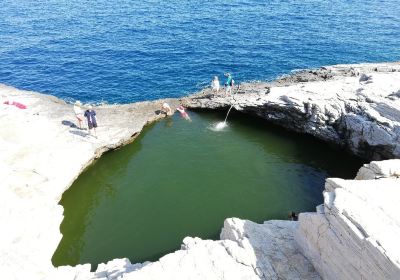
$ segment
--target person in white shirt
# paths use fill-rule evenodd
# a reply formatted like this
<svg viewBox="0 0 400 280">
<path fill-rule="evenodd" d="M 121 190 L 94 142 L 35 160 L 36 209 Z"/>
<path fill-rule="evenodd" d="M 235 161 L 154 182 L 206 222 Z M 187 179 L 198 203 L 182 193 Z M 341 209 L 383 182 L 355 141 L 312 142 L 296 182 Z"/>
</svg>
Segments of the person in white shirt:
<svg viewBox="0 0 400 280">
<path fill-rule="evenodd" d="M 211 84 L 213 93 L 216 94 L 220 93 L 219 92 L 220 87 L 220 83 L 217 75 L 216 77 L 215 75 L 214 79 L 213 79 Z"/>
<path fill-rule="evenodd" d="M 78 125 L 81 130 L 82 128 L 82 122 L 84 119 L 83 111 L 81 107 L 82 105 L 80 101 L 76 101 L 73 108 L 74 109 L 75 115 L 78 121 Z"/>
</svg>

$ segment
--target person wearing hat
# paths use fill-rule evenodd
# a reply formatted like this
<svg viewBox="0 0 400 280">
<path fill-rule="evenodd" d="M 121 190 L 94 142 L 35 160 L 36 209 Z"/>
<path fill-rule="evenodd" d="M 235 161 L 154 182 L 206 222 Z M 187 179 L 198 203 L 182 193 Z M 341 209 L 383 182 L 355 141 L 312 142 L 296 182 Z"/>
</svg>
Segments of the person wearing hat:
<svg viewBox="0 0 400 280">
<path fill-rule="evenodd" d="M 76 117 L 78 121 L 78 125 L 81 130 L 82 128 L 82 123 L 84 119 L 84 116 L 83 111 L 81 107 L 82 105 L 80 101 L 76 101 L 73 107 L 75 114 Z"/>
<path fill-rule="evenodd" d="M 91 134 L 91 130 L 94 129 L 94 135 L 96 138 L 96 128 L 97 126 L 96 113 L 91 105 L 89 105 L 88 108 L 88 110 L 86 110 L 84 115 L 87 119 L 89 131 L 89 134 Z"/>
</svg>

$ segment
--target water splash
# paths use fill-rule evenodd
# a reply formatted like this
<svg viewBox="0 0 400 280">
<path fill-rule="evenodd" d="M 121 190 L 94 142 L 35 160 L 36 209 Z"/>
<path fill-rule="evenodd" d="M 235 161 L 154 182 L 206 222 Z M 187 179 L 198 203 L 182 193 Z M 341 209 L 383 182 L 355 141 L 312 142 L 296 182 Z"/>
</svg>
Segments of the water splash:
<svg viewBox="0 0 400 280">
<path fill-rule="evenodd" d="M 220 131 L 224 129 L 224 128 L 228 126 L 227 123 L 227 119 L 230 112 L 234 105 L 231 105 L 231 106 L 228 111 L 224 121 L 223 122 L 219 122 L 214 125 L 210 128 L 213 131 Z"/>
<path fill-rule="evenodd" d="M 227 128 L 230 126 L 227 123 L 223 122 L 215 122 L 217 123 L 213 123 L 207 128 L 210 130 L 216 132 L 223 132 L 227 131 L 226 127 Z"/>
<path fill-rule="evenodd" d="M 215 129 L 220 130 L 221 130 L 227 126 L 226 122 L 220 122 L 215 125 Z"/>
</svg>

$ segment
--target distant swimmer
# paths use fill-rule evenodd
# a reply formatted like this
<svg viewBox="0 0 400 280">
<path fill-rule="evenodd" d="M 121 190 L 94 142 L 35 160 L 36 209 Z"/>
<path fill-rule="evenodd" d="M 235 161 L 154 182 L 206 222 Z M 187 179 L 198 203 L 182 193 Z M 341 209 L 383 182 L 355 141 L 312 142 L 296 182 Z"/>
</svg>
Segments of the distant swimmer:
<svg viewBox="0 0 400 280">
<path fill-rule="evenodd" d="M 161 111 L 167 115 L 168 116 L 172 115 L 172 110 L 168 103 L 164 102 L 162 105 Z"/>
<path fill-rule="evenodd" d="M 217 75 L 216 77 L 215 75 L 214 79 L 213 79 L 211 84 L 213 93 L 216 94 L 218 94 L 220 89 L 220 83 Z"/>
<path fill-rule="evenodd" d="M 181 104 L 177 109 L 180 113 L 182 117 L 183 118 L 189 121 L 191 121 L 191 120 L 188 114 L 185 110 L 183 106 Z"/>
</svg>

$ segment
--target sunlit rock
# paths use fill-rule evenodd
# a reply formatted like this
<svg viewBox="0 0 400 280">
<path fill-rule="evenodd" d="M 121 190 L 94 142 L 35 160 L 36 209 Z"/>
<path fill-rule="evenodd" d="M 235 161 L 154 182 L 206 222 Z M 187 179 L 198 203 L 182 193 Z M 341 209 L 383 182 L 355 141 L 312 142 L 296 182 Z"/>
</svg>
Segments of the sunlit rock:
<svg viewBox="0 0 400 280">
<path fill-rule="evenodd" d="M 299 229 L 295 236 L 298 244 L 304 254 L 311 262 L 323 279 L 398 279 L 400 272 L 400 246 L 398 240 L 400 233 L 400 214 L 398 210 L 400 203 L 400 179 L 394 175 L 399 169 L 400 160 L 389 160 L 380 162 L 373 162 L 361 168 L 357 176 L 357 180 L 328 179 L 326 183 L 324 209 L 323 213 L 301 213 L 299 219 Z"/>
</svg>

